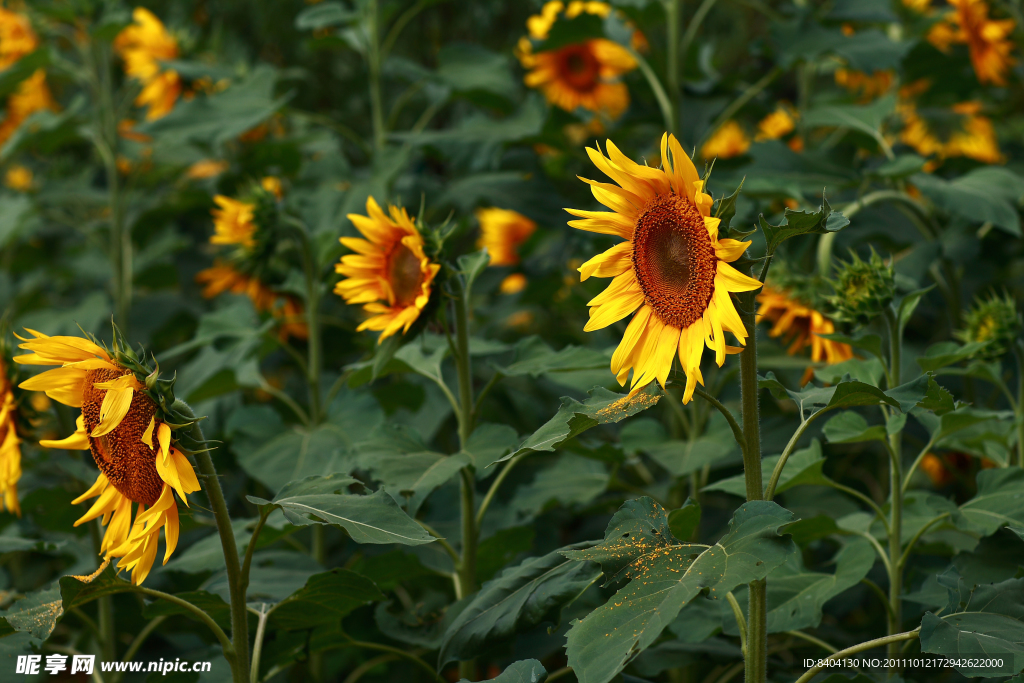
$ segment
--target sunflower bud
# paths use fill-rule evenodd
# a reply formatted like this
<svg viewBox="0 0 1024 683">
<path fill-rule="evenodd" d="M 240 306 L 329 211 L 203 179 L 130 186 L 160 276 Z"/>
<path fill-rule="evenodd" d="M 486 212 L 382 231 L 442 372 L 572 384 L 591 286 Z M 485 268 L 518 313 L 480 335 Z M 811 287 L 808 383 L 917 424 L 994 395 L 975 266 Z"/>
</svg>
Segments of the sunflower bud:
<svg viewBox="0 0 1024 683">
<path fill-rule="evenodd" d="M 851 252 L 852 260 L 840 265 L 836 279 L 830 282 L 835 293 L 826 299 L 833 309 L 831 317 L 837 321 L 855 324 L 866 324 L 880 314 L 891 302 L 895 294 L 894 271 L 892 263 L 886 264 L 880 256 L 873 250 L 868 261 L 861 260 L 856 254 Z"/>
<path fill-rule="evenodd" d="M 987 360 L 994 360 L 1002 356 L 1011 349 L 1014 342 L 1020 335 L 1022 324 L 1021 317 L 1014 299 L 1008 292 L 1001 297 L 993 293 L 988 299 L 976 298 L 972 307 L 964 313 L 964 329 L 957 332 L 956 336 L 966 343 L 977 342 L 987 342 L 987 346 L 979 352 L 978 356 Z"/>
</svg>

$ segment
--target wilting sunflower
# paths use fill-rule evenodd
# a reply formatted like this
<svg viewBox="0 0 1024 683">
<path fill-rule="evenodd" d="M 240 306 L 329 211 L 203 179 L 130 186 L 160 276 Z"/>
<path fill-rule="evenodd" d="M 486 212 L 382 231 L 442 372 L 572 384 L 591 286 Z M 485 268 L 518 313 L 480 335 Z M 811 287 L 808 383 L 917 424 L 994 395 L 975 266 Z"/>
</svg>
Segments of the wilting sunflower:
<svg viewBox="0 0 1024 683">
<path fill-rule="evenodd" d="M 41 440 L 41 447 L 90 451 L 100 472 L 95 483 L 72 503 L 99 497 L 74 526 L 99 518 L 107 528 L 100 548 L 106 559 L 119 558 L 118 568 L 131 571 L 131 581 L 137 585 L 145 580 L 156 556 L 160 528 L 165 530 L 165 564 L 175 550 L 179 532 L 178 508 L 174 493 L 188 506 L 186 494 L 200 491 L 198 480 L 175 433 L 195 422 L 174 409 L 173 381 L 160 380 L 157 372 L 150 371 L 131 350 L 115 340 L 113 353 L 89 339 L 69 336 L 50 336 L 31 330 L 20 346 L 29 353 L 13 359 L 23 365 L 59 366 L 21 382 L 20 388 L 45 392 L 51 398 L 66 405 L 81 409 L 75 434 L 61 440 Z M 138 506 L 132 523 L 132 504 Z"/>
<path fill-rule="evenodd" d="M 418 318 L 430 300 L 433 281 L 441 266 L 433 263 L 424 253 L 424 240 L 404 208 L 389 206 L 389 215 L 385 214 L 372 196 L 367 199 L 367 216 L 349 213 L 348 218 L 366 239 L 345 237 L 340 238 L 341 244 L 356 253 L 343 256 L 335 270 L 346 277 L 337 283 L 334 291 L 349 304 L 364 304 L 363 309 L 373 315 L 358 326 L 357 331 L 368 330 L 381 331 L 379 342 L 401 330 L 404 335 Z"/>
<path fill-rule="evenodd" d="M 726 353 L 740 351 L 725 344 L 725 331 L 732 332 L 742 345 L 747 333 L 729 294 L 760 289 L 761 283 L 728 265 L 742 255 L 750 243 L 718 238 L 719 219 L 709 216 L 713 198 L 704 193 L 704 183 L 676 138 L 665 134 L 661 143 L 662 168 L 653 168 L 633 162 L 608 140 L 607 156 L 591 148 L 586 149 L 593 163 L 618 185 L 587 180 L 596 199 L 613 211 L 601 212 L 566 209 L 583 220 L 569 221 L 569 225 L 583 230 L 622 237 L 626 240 L 579 266 L 582 281 L 592 276 L 614 278 L 607 289 L 589 302 L 590 318 L 584 331 L 602 329 L 636 312 L 611 360 L 611 369 L 623 386 L 633 370 L 632 391 L 636 391 L 656 379 L 663 387 L 677 354 L 687 379 L 683 402 L 690 402 L 697 382 L 704 384 L 699 365 L 705 345 L 715 351 L 717 365 L 723 365 Z"/>
<path fill-rule="evenodd" d="M 536 223 L 516 211 L 491 207 L 477 209 L 476 214 L 480 227 L 481 235 L 478 241 L 478 247 L 487 248 L 491 266 L 505 266 L 518 264 L 520 259 L 517 251 L 518 247 L 530 237 L 536 229 Z"/>
<path fill-rule="evenodd" d="M 700 156 L 705 160 L 717 159 L 727 159 L 745 154 L 750 148 L 751 140 L 743 129 L 736 121 L 730 120 L 717 129 L 701 147 Z"/>
<path fill-rule="evenodd" d="M 178 59 L 179 53 L 177 40 L 169 34 L 161 21 L 151 11 L 137 6 L 132 13 L 133 23 L 122 30 L 115 39 L 114 47 L 125 62 L 125 74 L 142 83 L 142 90 L 134 102 L 141 107 L 147 107 L 146 120 L 153 120 L 163 117 L 172 110 L 182 91 L 182 83 L 179 74 L 173 70 L 164 70 L 159 62 Z"/>
<path fill-rule="evenodd" d="M 954 9 L 947 14 L 944 20 L 936 23 L 929 32 L 928 39 L 938 50 L 947 51 L 952 43 L 964 43 L 968 45 L 972 65 L 979 82 L 1002 86 L 1006 84 L 1006 73 L 1016 61 L 1010 54 L 1014 47 L 1013 33 L 1015 28 L 1014 19 L 996 20 L 988 18 L 989 7 L 985 0 L 948 0 Z"/>
<path fill-rule="evenodd" d="M 0 357 L 0 509 L 5 509 L 20 516 L 21 512 L 18 499 L 17 484 L 21 476 L 21 440 L 18 434 L 17 405 L 11 380 L 10 371 L 2 357 Z"/>
<path fill-rule="evenodd" d="M 283 340 L 290 338 L 308 339 L 308 327 L 304 320 L 305 314 L 303 305 L 295 296 L 277 293 L 258 278 L 244 274 L 228 264 L 217 261 L 212 267 L 202 270 L 196 275 L 195 280 L 204 286 L 202 295 L 209 300 L 225 292 L 248 295 L 256 312 L 268 312 L 280 322 L 279 337 Z"/>
<path fill-rule="evenodd" d="M 791 355 L 795 355 L 805 348 L 811 347 L 811 361 L 832 364 L 853 358 L 852 348 L 846 344 L 823 338 L 819 335 L 834 334 L 836 330 L 832 320 L 793 292 L 783 288 L 777 288 L 766 285 L 758 295 L 757 300 L 760 305 L 757 313 L 758 319 L 770 321 L 773 325 L 769 333 L 770 337 L 782 337 L 789 345 L 787 352 Z M 802 384 L 806 384 L 813 377 L 813 368 L 808 368 L 802 380 Z"/>
<path fill-rule="evenodd" d="M 528 36 L 521 37 L 515 54 L 528 72 L 524 79 L 527 86 L 541 90 L 549 102 L 569 112 L 581 108 L 614 119 L 621 115 L 629 105 L 629 91 L 619 78 L 637 67 L 637 63 L 628 50 L 614 42 L 603 38 L 590 39 L 549 50 L 534 52 L 534 41 L 545 41 L 558 18 L 573 19 L 583 14 L 607 17 L 613 9 L 607 3 L 574 1 L 567 5 L 560 0 L 552 0 L 543 6 L 541 13 L 527 19 Z"/>
</svg>

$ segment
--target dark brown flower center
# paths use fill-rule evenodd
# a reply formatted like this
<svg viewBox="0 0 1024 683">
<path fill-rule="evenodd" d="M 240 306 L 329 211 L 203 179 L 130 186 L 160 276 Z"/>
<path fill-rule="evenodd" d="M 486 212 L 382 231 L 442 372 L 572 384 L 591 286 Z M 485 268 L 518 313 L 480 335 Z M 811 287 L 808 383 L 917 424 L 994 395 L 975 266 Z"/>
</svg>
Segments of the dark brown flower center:
<svg viewBox="0 0 1024 683">
<path fill-rule="evenodd" d="M 599 63 L 592 50 L 587 43 L 565 46 L 558 51 L 559 77 L 576 91 L 589 92 L 597 86 L 600 67 Z"/>
<path fill-rule="evenodd" d="M 141 440 L 156 411 L 156 406 L 150 398 L 141 391 L 136 391 L 127 414 L 116 428 L 101 437 L 89 437 L 91 451 L 96 465 L 118 491 L 130 500 L 150 506 L 156 503 L 162 491 L 163 483 L 156 470 L 156 452 Z M 89 371 L 86 376 L 83 394 L 82 412 L 87 432 L 91 433 L 100 422 L 100 410 L 106 390 L 94 388 L 94 383 L 110 381 L 130 372 L 102 369 Z M 153 437 L 155 445 L 155 429 Z"/>
<path fill-rule="evenodd" d="M 415 253 L 402 243 L 398 243 L 390 253 L 387 266 L 387 276 L 395 296 L 395 306 L 402 307 L 410 305 L 421 292 L 422 274 L 420 260 Z"/>
<path fill-rule="evenodd" d="M 635 274 L 648 304 L 662 322 L 684 330 L 701 318 L 713 295 L 717 260 L 703 217 L 691 201 L 674 194 L 656 196 L 644 206 L 635 226 L 632 260 Z"/>
</svg>

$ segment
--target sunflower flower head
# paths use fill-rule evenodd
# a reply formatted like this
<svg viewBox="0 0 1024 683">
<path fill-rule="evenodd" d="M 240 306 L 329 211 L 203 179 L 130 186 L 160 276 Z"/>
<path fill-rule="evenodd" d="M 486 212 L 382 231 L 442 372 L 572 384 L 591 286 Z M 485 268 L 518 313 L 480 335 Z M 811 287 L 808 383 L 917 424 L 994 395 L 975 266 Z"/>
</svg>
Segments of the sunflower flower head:
<svg viewBox="0 0 1024 683">
<path fill-rule="evenodd" d="M 613 278 L 607 289 L 589 302 L 590 318 L 583 330 L 599 330 L 632 315 L 621 342 L 612 357 L 611 370 L 624 386 L 632 370 L 631 392 L 636 392 L 656 379 L 663 388 L 677 356 L 687 379 L 683 401 L 690 402 L 697 383 L 703 384 L 700 365 L 705 346 L 713 351 L 720 367 L 727 353 L 741 350 L 726 344 L 725 332 L 731 332 L 742 345 L 748 334 L 729 293 L 757 290 L 762 284 L 728 265 L 739 258 L 750 243 L 719 237 L 720 218 L 711 217 L 712 198 L 704 192 L 704 182 L 674 136 L 664 135 L 660 144 L 661 169 L 635 163 L 608 140 L 606 154 L 597 149 L 586 149 L 592 161 L 614 184 L 587 180 L 596 199 L 612 211 L 566 210 L 579 218 L 568 225 L 582 230 L 621 237 L 623 241 L 579 266 L 582 281 L 592 277 Z"/>
<path fill-rule="evenodd" d="M 349 304 L 361 304 L 370 317 L 360 324 L 356 331 L 380 331 L 379 342 L 400 331 L 404 335 L 420 317 L 430 302 L 435 278 L 441 267 L 426 255 L 424 237 L 404 208 L 391 205 L 386 214 L 372 196 L 367 199 L 367 215 L 349 214 L 348 218 L 364 238 L 341 237 L 341 244 L 355 253 L 343 255 L 335 270 L 345 277 L 335 286 L 335 292 Z"/>
<path fill-rule="evenodd" d="M 39 46 L 39 39 L 26 15 L 0 7 L 0 70 L 6 69 L 25 56 L 35 51 Z"/>
<path fill-rule="evenodd" d="M 238 198 L 218 194 L 214 196 L 215 208 L 211 209 L 215 232 L 210 238 L 210 244 L 236 247 L 247 256 L 260 256 L 270 248 L 272 241 L 272 233 L 276 227 L 278 194 L 280 190 L 280 182 L 277 178 L 265 179 L 257 183 L 251 183 Z"/>
<path fill-rule="evenodd" d="M 557 0 L 551 0 L 544 5 L 539 14 L 531 16 L 527 21 L 528 36 L 522 36 L 515 52 L 521 64 L 528 72 L 523 79 L 527 86 L 541 90 L 550 103 L 570 112 L 582 109 L 610 119 L 617 119 L 629 105 L 629 91 L 620 78 L 637 67 L 637 63 L 628 50 L 615 42 L 604 38 L 593 38 L 574 43 L 546 45 L 557 21 L 584 21 L 590 18 L 605 19 L 613 10 L 606 2 L 573 0 L 567 3 Z"/>
<path fill-rule="evenodd" d="M 980 83 L 1001 86 L 1006 85 L 1006 75 L 1017 60 L 1011 55 L 1015 45 L 1013 34 L 1017 23 L 1012 19 L 993 19 L 989 17 L 989 4 L 984 0 L 947 0 L 953 9 L 942 20 L 934 24 L 928 35 L 928 40 L 939 50 L 948 51 L 952 44 L 967 44 L 973 69 Z"/>
<path fill-rule="evenodd" d="M 126 75 L 140 82 L 143 88 L 134 102 L 141 107 L 147 107 L 146 120 L 159 119 L 171 111 L 182 90 L 182 79 L 175 70 L 165 68 L 161 63 L 179 58 L 178 42 L 167 30 L 163 23 L 151 11 L 137 6 L 132 13 L 133 22 L 122 30 L 115 39 L 114 47 L 123 60 Z"/>
<path fill-rule="evenodd" d="M 817 293 L 822 283 L 818 279 L 799 275 L 788 270 L 783 262 L 775 261 L 769 281 L 757 296 L 758 305 L 757 320 L 770 322 L 772 326 L 769 335 L 781 339 L 788 345 L 787 351 L 791 356 L 800 353 L 803 349 L 810 348 L 812 361 L 833 364 L 853 358 L 852 348 L 846 344 L 828 339 L 820 335 L 830 335 L 836 332 L 834 322 L 821 310 L 823 306 Z M 813 376 L 813 367 L 808 367 L 801 383 L 806 384 Z"/>
<path fill-rule="evenodd" d="M 776 109 L 761 120 L 758 124 L 758 130 L 755 140 L 760 141 L 779 139 L 794 131 L 797 114 L 791 107 L 780 104 Z"/>
<path fill-rule="evenodd" d="M 752 141 L 737 121 L 731 120 L 725 123 L 713 133 L 701 147 L 700 156 L 705 160 L 733 158 L 745 154 L 749 149 Z"/>
<path fill-rule="evenodd" d="M 188 506 L 187 494 L 200 491 L 198 480 L 186 455 L 203 446 L 187 436 L 196 419 L 182 413 L 173 393 L 174 380 L 160 379 L 159 369 L 153 369 L 123 341 L 115 327 L 113 349 L 108 349 L 89 337 L 49 336 L 30 329 L 19 347 L 28 353 L 14 358 L 15 363 L 53 367 L 20 383 L 20 388 L 45 392 L 51 399 L 80 410 L 76 432 L 64 439 L 39 441 L 42 447 L 90 451 L 100 472 L 94 484 L 72 503 L 98 498 L 74 526 L 99 518 L 107 528 L 100 549 L 107 559 L 119 558 L 118 569 L 130 570 L 132 583 L 141 584 L 149 573 L 156 556 L 160 529 L 164 529 L 165 546 L 164 563 L 173 555 L 179 534 L 178 500 Z"/>
<path fill-rule="evenodd" d="M 856 253 L 851 252 L 851 260 L 847 262 L 840 262 L 835 280 L 831 282 L 834 294 L 827 299 L 832 308 L 832 318 L 840 322 L 863 325 L 876 318 L 891 303 L 895 293 L 894 269 L 891 262 L 887 264 L 872 248 L 871 255 L 867 261 L 862 260 Z"/>
<path fill-rule="evenodd" d="M 16 164 L 9 167 L 4 175 L 4 185 L 9 188 L 19 192 L 30 192 L 34 187 L 34 176 L 31 169 L 19 164 Z"/>
<path fill-rule="evenodd" d="M 931 170 L 946 158 L 963 157 L 990 164 L 1000 163 L 1004 161 L 994 127 L 990 119 L 982 114 L 982 103 L 975 101 L 960 102 L 947 109 L 919 111 L 913 102 L 906 101 L 897 108 L 903 117 L 904 126 L 899 139 L 923 156 L 935 158 L 925 170 Z"/>
<path fill-rule="evenodd" d="M 254 275 L 247 275 L 228 262 L 217 261 L 214 265 L 199 272 L 195 278 L 196 282 L 203 286 L 203 298 L 212 299 L 226 292 L 248 296 L 255 310 L 260 313 L 270 313 L 279 323 L 278 333 L 281 340 L 286 342 L 289 338 L 308 339 L 308 329 L 305 319 L 305 309 L 301 301 L 292 295 L 279 293 Z"/>
<path fill-rule="evenodd" d="M 834 77 L 836 84 L 856 95 L 861 102 L 869 102 L 888 92 L 893 86 L 896 80 L 895 73 L 891 70 L 877 70 L 871 73 L 843 67 L 835 70 Z"/>
<path fill-rule="evenodd" d="M 536 223 L 516 211 L 491 207 L 477 209 L 476 216 L 480 227 L 481 235 L 478 241 L 478 247 L 487 249 L 490 256 L 490 266 L 515 265 L 519 263 L 518 247 L 530 237 L 536 229 Z"/>
<path fill-rule="evenodd" d="M 993 294 L 986 298 L 977 297 L 971 308 L 964 313 L 964 328 L 956 333 L 959 338 L 966 343 L 977 342 L 987 343 L 978 356 L 988 360 L 996 360 L 1009 351 L 1020 337 L 1022 326 L 1021 314 L 1014 298 L 1008 292 L 1001 296 Z"/>
<path fill-rule="evenodd" d="M 16 394 L 14 367 L 8 363 L 7 346 L 0 343 L 0 508 L 20 516 L 21 512 L 18 497 L 17 485 L 21 475 L 21 439 L 19 435 L 19 423 L 20 403 Z"/>
</svg>

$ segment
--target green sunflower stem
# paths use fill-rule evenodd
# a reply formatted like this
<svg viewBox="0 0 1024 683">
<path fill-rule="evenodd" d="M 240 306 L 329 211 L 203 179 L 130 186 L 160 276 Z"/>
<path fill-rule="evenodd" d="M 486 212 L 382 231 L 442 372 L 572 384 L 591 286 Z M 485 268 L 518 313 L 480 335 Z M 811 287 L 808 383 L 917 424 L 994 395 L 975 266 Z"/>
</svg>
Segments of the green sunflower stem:
<svg viewBox="0 0 1024 683">
<path fill-rule="evenodd" d="M 371 109 L 374 151 L 378 152 L 385 147 L 385 126 L 381 88 L 381 56 L 379 16 L 379 0 L 369 0 L 367 16 L 369 39 L 368 54 Z"/>
<path fill-rule="evenodd" d="M 116 650 L 116 639 L 115 616 L 113 608 L 113 599 L 111 595 L 106 595 L 99 598 L 97 603 L 98 617 L 98 631 L 97 636 L 100 646 L 102 655 L 106 661 L 115 661 L 117 657 Z M 100 519 L 96 519 L 89 526 L 92 542 L 97 555 L 101 555 L 101 550 L 103 530 Z"/>
<path fill-rule="evenodd" d="M 233 683 L 249 683 L 250 673 L 248 623 L 246 600 L 248 576 L 241 571 L 236 542 L 226 502 L 213 461 L 208 451 L 202 450 L 194 455 L 198 466 L 205 480 L 205 491 L 215 518 L 224 556 L 231 604 L 231 635 L 235 658 L 231 663 Z M 189 436 L 198 444 L 205 444 L 205 439 L 198 421 L 191 424 Z M 172 407 L 190 419 L 196 418 L 194 412 L 184 401 L 177 399 Z"/>
<path fill-rule="evenodd" d="M 669 133 L 678 137 L 679 116 L 681 99 L 680 48 L 681 44 L 680 35 L 682 0 L 665 0 L 665 6 L 667 29 L 667 53 L 666 77 L 669 105 L 669 119 L 666 123 Z"/>
<path fill-rule="evenodd" d="M 1018 381 L 1018 397 L 1016 405 L 1016 413 L 1015 417 L 1017 429 L 1017 466 L 1024 468 L 1024 342 L 1018 340 L 1014 346 L 1014 353 L 1017 365 Z"/>
<path fill-rule="evenodd" d="M 897 561 L 902 555 L 901 535 L 902 531 L 903 476 L 901 462 L 901 453 L 902 431 L 889 436 L 890 466 L 890 512 L 888 554 L 890 559 L 889 568 L 889 593 L 888 634 L 893 635 L 900 632 L 902 620 L 902 562 Z M 890 389 L 900 385 L 901 379 L 900 373 L 902 344 L 900 325 L 892 306 L 885 306 L 884 313 L 890 344 L 890 366 L 889 373 Z M 887 644 L 887 656 L 892 657 L 898 656 L 900 647 L 898 642 L 894 641 Z"/>
<path fill-rule="evenodd" d="M 759 411 L 756 323 L 754 312 L 756 301 L 755 292 L 740 294 L 740 305 L 747 334 L 746 346 L 740 356 L 740 372 L 742 415 L 742 431 L 744 439 L 742 446 L 747 500 L 764 500 L 764 490 L 762 474 Z M 767 630 L 766 581 L 762 579 L 748 584 L 748 605 L 747 648 L 744 660 L 745 683 L 764 683 L 767 679 Z"/>
</svg>

